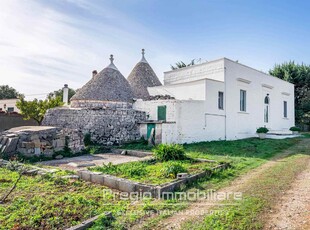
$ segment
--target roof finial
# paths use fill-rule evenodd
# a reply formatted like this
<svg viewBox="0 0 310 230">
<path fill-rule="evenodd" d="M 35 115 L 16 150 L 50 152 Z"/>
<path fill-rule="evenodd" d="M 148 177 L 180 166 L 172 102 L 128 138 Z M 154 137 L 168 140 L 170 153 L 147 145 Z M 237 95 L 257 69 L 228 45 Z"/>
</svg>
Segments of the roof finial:
<svg viewBox="0 0 310 230">
<path fill-rule="evenodd" d="M 116 66 L 115 66 L 113 62 L 114 60 L 112 53 L 110 56 L 110 60 L 111 62 L 107 67 L 107 68 L 111 68 L 117 70 L 118 70 Z"/>
<path fill-rule="evenodd" d="M 114 59 L 112 54 L 111 53 L 110 58 L 111 64 L 113 64 Z"/>
<path fill-rule="evenodd" d="M 141 62 L 146 62 L 147 64 L 147 62 L 144 55 L 145 55 L 145 49 L 142 49 L 142 57 Z"/>
</svg>

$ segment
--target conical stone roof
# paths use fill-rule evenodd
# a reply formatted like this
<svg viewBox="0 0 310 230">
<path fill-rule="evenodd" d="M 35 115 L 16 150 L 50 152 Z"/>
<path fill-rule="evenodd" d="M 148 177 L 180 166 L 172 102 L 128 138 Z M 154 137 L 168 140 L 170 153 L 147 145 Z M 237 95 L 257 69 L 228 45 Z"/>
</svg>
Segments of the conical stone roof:
<svg viewBox="0 0 310 230">
<path fill-rule="evenodd" d="M 144 56 L 144 49 L 142 49 L 142 59 L 136 65 L 131 72 L 128 78 L 127 78 L 130 85 L 133 91 L 134 95 L 135 98 L 140 99 L 148 99 L 149 95 L 148 90 L 147 92 L 147 87 L 161 86 L 162 85 L 155 73 L 149 64 L 146 60 Z"/>
<path fill-rule="evenodd" d="M 71 99 L 71 101 L 80 100 L 89 100 L 119 102 L 133 102 L 133 93 L 131 88 L 128 82 L 125 78 L 119 71 L 113 62 L 113 54 L 110 58 L 111 62 L 110 65 L 105 68 L 97 74 L 80 89 L 77 92 Z"/>
</svg>

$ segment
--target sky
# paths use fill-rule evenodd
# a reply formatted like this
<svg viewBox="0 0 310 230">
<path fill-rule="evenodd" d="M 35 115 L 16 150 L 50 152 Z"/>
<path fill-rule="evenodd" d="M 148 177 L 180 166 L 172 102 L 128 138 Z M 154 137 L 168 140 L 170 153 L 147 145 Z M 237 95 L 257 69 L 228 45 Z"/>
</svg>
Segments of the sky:
<svg viewBox="0 0 310 230">
<path fill-rule="evenodd" d="M 170 65 L 181 60 L 188 64 L 192 59 L 208 61 L 224 57 L 234 60 L 262 71 L 267 72 L 277 63 L 293 60 L 299 63 L 310 64 L 310 16 L 309 12 L 310 1 L 226 0 L 73 0 L 0 0 L 0 85 L 10 85 L 29 98 L 45 99 L 47 93 L 62 88 L 65 83 L 75 89 L 79 88 L 91 79 L 91 72 L 95 69 L 99 71 L 106 67 L 109 63 L 110 54 L 114 55 L 114 63 L 126 78 L 135 65 L 141 58 L 141 48 L 146 50 L 146 58 L 162 82 L 163 72 L 170 70 Z"/>
</svg>

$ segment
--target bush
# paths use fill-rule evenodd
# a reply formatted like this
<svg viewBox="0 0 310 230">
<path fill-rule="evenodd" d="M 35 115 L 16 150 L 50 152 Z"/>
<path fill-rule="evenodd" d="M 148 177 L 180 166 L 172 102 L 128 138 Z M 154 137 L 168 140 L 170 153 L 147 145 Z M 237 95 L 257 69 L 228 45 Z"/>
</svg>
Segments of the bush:
<svg viewBox="0 0 310 230">
<path fill-rule="evenodd" d="M 261 127 L 257 129 L 256 132 L 257 133 L 267 133 L 269 130 L 265 127 Z"/>
<path fill-rule="evenodd" d="M 171 178 L 176 178 L 178 173 L 183 173 L 188 171 L 183 167 L 183 165 L 177 162 L 168 162 L 168 164 L 164 165 L 164 166 L 161 170 L 161 172 L 164 177 Z"/>
<path fill-rule="evenodd" d="M 177 160 L 181 160 L 186 159 L 185 151 L 182 145 L 172 144 L 160 144 L 153 150 L 155 157 L 158 161 L 164 161 Z"/>
<path fill-rule="evenodd" d="M 298 127 L 294 126 L 295 127 L 292 127 L 288 130 L 295 132 L 293 131 L 298 132 L 302 130 Z"/>
</svg>

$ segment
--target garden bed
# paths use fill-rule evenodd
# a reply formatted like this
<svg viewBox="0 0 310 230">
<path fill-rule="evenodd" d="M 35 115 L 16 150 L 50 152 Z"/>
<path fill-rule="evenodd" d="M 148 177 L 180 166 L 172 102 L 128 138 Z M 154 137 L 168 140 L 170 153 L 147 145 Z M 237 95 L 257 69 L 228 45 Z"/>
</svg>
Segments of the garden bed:
<svg viewBox="0 0 310 230">
<path fill-rule="evenodd" d="M 220 163 L 213 161 L 203 161 L 192 159 L 188 159 L 186 160 L 171 161 L 163 162 L 159 162 L 155 160 L 151 160 L 136 162 L 132 162 L 116 165 L 109 164 L 101 166 L 93 167 L 89 168 L 90 171 L 97 172 L 131 180 L 137 182 L 155 186 L 160 185 L 174 181 L 176 179 L 177 173 L 187 173 L 191 175 L 197 174 L 202 172 L 211 170 L 211 169 L 216 166 Z"/>
</svg>

